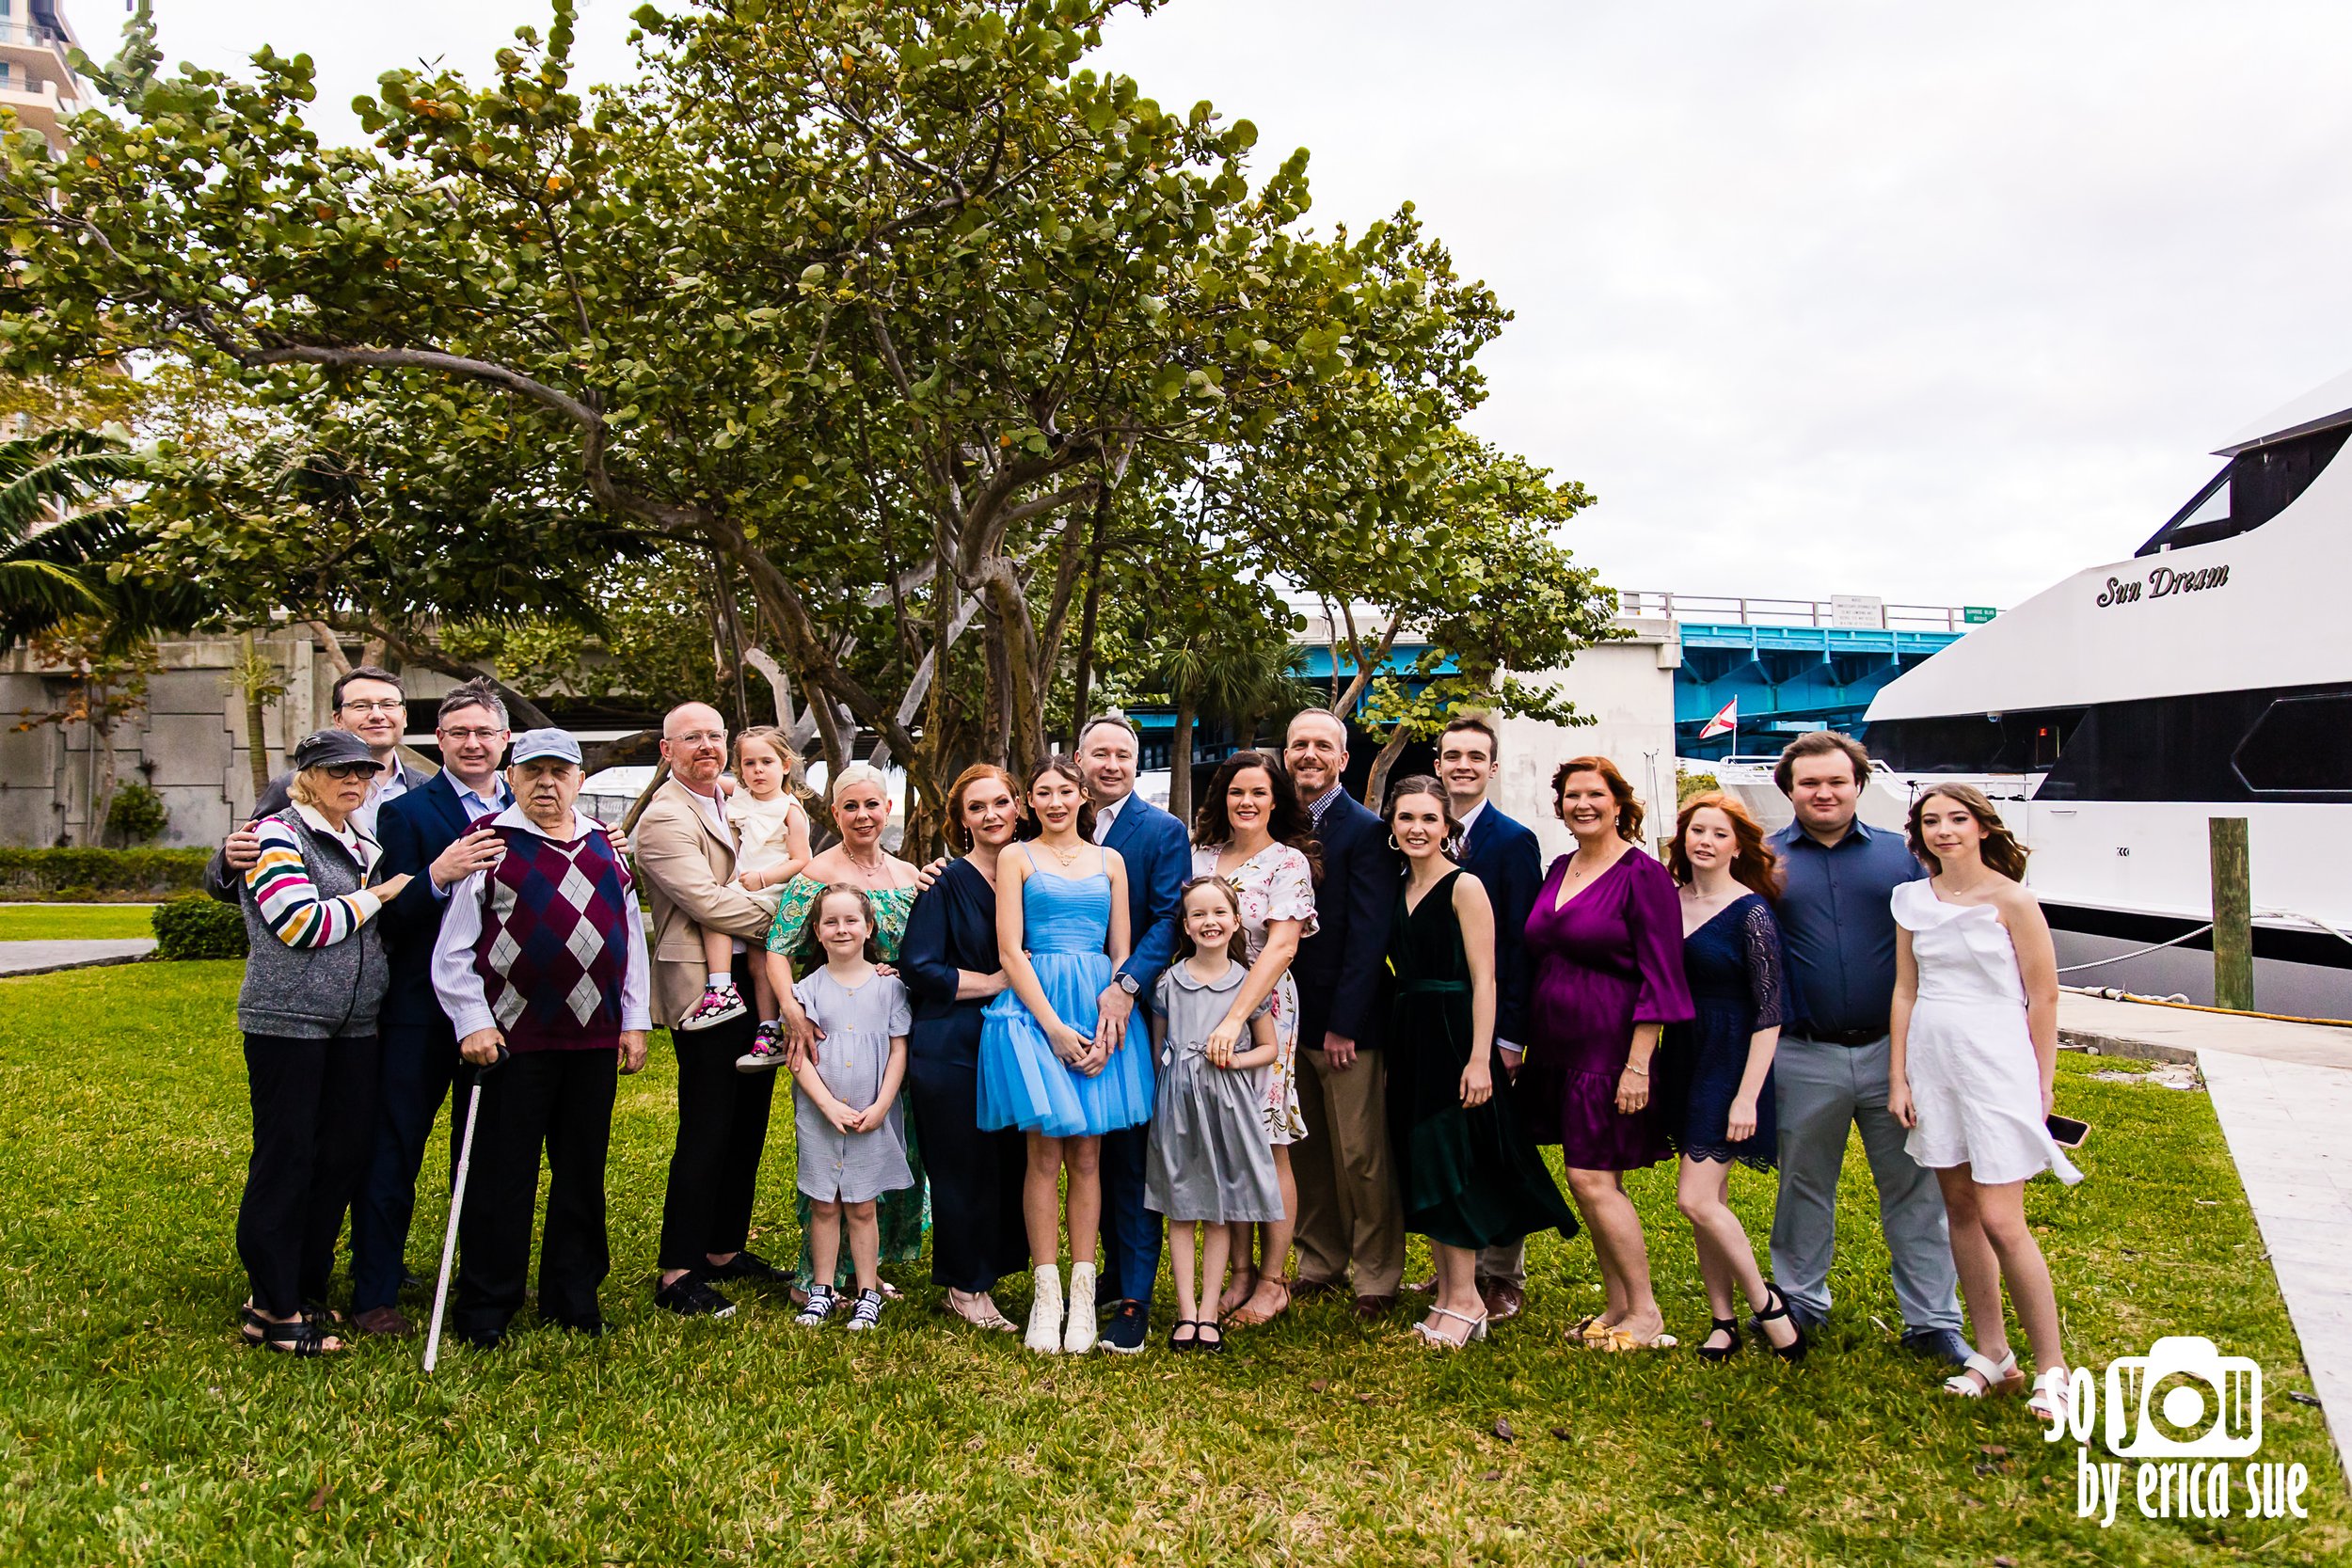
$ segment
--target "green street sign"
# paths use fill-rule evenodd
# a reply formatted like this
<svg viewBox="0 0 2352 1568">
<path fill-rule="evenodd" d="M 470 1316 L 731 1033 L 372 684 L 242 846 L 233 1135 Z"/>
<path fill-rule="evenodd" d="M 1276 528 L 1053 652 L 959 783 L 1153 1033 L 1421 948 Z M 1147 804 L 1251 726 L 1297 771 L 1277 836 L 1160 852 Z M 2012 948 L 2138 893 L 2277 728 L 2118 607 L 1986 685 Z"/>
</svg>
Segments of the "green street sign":
<svg viewBox="0 0 2352 1568">
<path fill-rule="evenodd" d="M 1986 624 L 1995 619 L 1998 612 L 1994 607 L 1963 607 L 1963 615 L 1964 624 L 1972 626 Z"/>
</svg>

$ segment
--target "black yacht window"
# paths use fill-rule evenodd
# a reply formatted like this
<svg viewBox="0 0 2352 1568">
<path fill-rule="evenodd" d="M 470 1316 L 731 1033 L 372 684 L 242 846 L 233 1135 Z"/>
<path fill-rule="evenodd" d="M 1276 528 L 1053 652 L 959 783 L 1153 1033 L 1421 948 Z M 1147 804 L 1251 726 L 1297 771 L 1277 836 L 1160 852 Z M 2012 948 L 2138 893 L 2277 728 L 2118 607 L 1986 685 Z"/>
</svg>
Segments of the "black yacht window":
<svg viewBox="0 0 2352 1568">
<path fill-rule="evenodd" d="M 2350 423 L 2242 451 L 2155 534 L 2134 552 L 2140 557 L 2230 537 L 2256 529 L 2293 503 L 2328 467 L 2352 434 Z"/>
<path fill-rule="evenodd" d="M 2246 735 L 2232 759 L 2236 773 L 2250 790 L 2263 793 L 2352 793 L 2352 693 L 2283 698 L 2271 702 Z"/>
</svg>

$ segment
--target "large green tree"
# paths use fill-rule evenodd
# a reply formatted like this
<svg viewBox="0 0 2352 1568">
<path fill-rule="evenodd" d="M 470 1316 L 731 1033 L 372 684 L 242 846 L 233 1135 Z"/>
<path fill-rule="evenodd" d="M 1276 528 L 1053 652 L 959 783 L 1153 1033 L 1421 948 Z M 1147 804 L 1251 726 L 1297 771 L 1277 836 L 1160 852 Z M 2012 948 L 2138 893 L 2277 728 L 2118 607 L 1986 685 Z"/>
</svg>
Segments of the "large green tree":
<svg viewBox="0 0 2352 1568">
<path fill-rule="evenodd" d="M 1085 62 L 1117 0 L 756 0 L 639 14 L 644 66 L 634 86 L 581 95 L 570 87 L 571 1 L 556 0 L 545 40 L 525 28 L 480 83 L 449 71 L 393 71 L 358 104 L 373 148 L 326 148 L 306 124 L 310 62 L 262 51 L 247 80 L 201 68 L 161 78 L 136 51 L 99 74 L 117 109 L 80 117 L 62 160 L 20 135 L 0 153 L 0 219 L 14 259 L 0 303 L 0 373 L 160 357 L 231 379 L 300 436 L 228 471 L 209 504 L 178 509 L 177 561 L 219 545 L 239 574 L 323 615 L 353 609 L 352 565 L 382 536 L 382 601 L 406 610 L 506 602 L 542 611 L 578 601 L 595 559 L 642 547 L 714 557 L 714 599 L 781 668 L 835 761 L 861 727 L 912 770 L 927 802 L 963 762 L 1039 753 L 1073 666 L 1092 674 L 1091 610 L 1119 569 L 1124 493 L 1250 483 L 1347 525 L 1317 568 L 1348 596 L 1426 603 L 1355 571 L 1372 539 L 1437 526 L 1457 422 L 1484 395 L 1472 358 L 1506 318 L 1487 289 L 1463 280 L 1412 214 L 1321 238 L 1308 231 L 1304 152 L 1252 181 L 1253 128 L 1200 105 L 1179 115 Z M 1265 582 L 1295 565 L 1261 508 L 1220 534 L 1240 576 Z"/>
</svg>

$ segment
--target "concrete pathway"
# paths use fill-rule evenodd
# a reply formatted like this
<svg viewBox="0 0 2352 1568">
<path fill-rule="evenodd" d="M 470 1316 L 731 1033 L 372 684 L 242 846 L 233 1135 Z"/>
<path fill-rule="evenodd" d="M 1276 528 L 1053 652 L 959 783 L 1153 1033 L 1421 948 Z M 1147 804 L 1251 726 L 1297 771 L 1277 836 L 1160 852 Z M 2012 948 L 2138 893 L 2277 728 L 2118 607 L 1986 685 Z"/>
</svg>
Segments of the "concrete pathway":
<svg viewBox="0 0 2352 1568">
<path fill-rule="evenodd" d="M 2071 1043 L 2119 1054 L 2175 1059 L 2194 1055 L 2255 1215 L 2340 1459 L 2352 1480 L 2352 1029 L 2296 1024 L 2066 994 L 2060 1000 L 2061 1035 Z M 2266 1405 L 2284 1397 L 2265 1391 Z"/>
<path fill-rule="evenodd" d="M 61 970 L 133 962 L 151 953 L 156 944 L 153 938 L 0 942 L 0 975 L 24 975 Z"/>
</svg>

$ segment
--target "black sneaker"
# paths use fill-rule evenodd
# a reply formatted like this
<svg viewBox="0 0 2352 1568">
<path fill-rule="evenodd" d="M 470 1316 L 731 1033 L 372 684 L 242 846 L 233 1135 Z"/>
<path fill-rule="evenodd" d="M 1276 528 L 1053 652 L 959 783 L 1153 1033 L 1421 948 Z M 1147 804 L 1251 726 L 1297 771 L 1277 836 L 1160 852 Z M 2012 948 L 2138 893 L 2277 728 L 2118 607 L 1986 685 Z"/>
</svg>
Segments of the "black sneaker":
<svg viewBox="0 0 2352 1568">
<path fill-rule="evenodd" d="M 704 1279 L 737 1281 L 758 1285 L 791 1285 L 798 1281 L 793 1273 L 776 1267 L 747 1249 L 737 1252 L 729 1261 L 723 1264 L 707 1263 L 698 1272 Z"/>
<path fill-rule="evenodd" d="M 697 1273 L 691 1272 L 658 1289 L 655 1297 L 656 1304 L 682 1317 L 709 1316 L 722 1319 L 731 1317 L 736 1309 L 734 1304 L 713 1288 Z"/>
<path fill-rule="evenodd" d="M 1144 1348 L 1148 1330 L 1148 1304 L 1133 1300 L 1121 1300 L 1117 1303 L 1115 1314 L 1100 1340 L 1100 1348 L 1120 1354 L 1140 1353 Z"/>
</svg>

